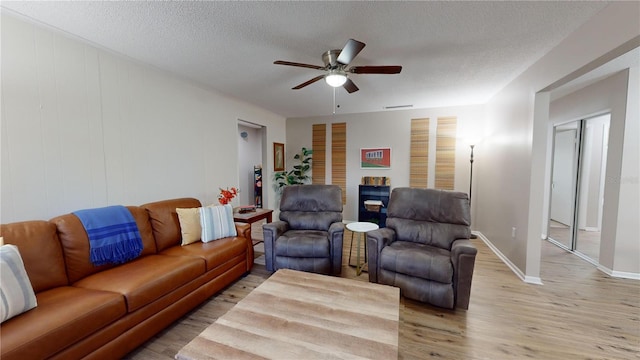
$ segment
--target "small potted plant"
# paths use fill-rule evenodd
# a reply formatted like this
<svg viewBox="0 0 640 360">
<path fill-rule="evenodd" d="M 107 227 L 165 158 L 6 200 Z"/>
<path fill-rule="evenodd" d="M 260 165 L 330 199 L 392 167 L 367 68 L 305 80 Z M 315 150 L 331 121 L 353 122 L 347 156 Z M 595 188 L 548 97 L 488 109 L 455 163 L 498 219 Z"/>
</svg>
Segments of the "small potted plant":
<svg viewBox="0 0 640 360">
<path fill-rule="evenodd" d="M 220 193 L 218 196 L 218 200 L 221 205 L 225 205 L 231 202 L 231 201 L 239 192 L 239 191 L 236 187 L 232 187 L 230 188 L 224 189 L 220 188 Z"/>
<path fill-rule="evenodd" d="M 293 166 L 293 169 L 289 171 L 281 171 L 274 174 L 276 192 L 280 194 L 285 186 L 292 185 L 297 185 L 308 184 L 312 178 L 308 174 L 311 169 L 311 166 L 313 150 L 303 147 L 300 153 L 298 153 L 293 157 L 297 164 Z"/>
</svg>

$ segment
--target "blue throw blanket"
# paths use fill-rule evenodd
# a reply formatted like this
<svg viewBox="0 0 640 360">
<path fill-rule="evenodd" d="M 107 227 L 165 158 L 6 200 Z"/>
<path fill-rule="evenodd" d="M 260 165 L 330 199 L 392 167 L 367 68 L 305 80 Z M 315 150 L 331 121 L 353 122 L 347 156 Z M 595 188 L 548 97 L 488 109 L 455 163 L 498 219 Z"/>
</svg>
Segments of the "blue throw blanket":
<svg viewBox="0 0 640 360">
<path fill-rule="evenodd" d="M 126 262 L 139 256 L 142 251 L 143 247 L 141 236 L 134 218 L 130 211 L 125 206 L 109 206 L 109 207 L 81 210 L 73 212 L 81 221 L 85 229 L 89 239 L 90 245 L 90 259 L 93 264 L 97 266 L 108 264 L 117 264 Z"/>
</svg>

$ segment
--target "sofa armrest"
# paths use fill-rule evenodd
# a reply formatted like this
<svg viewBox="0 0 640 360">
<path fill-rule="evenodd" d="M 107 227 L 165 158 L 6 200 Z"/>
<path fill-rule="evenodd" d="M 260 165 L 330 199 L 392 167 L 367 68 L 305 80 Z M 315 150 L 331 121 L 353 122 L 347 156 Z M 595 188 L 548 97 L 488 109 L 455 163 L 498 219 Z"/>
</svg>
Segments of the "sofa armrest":
<svg viewBox="0 0 640 360">
<path fill-rule="evenodd" d="M 332 266 L 331 273 L 334 275 L 341 275 L 342 265 L 343 241 L 345 224 L 341 222 L 335 222 L 330 225 L 328 233 L 330 243 L 331 261 Z"/>
<path fill-rule="evenodd" d="M 267 271 L 274 271 L 275 242 L 276 239 L 289 229 L 288 223 L 284 221 L 275 221 L 263 225 L 263 231 L 265 254 L 265 263 Z"/>
<path fill-rule="evenodd" d="M 380 269 L 380 253 L 385 246 L 395 241 L 396 235 L 394 230 L 387 228 L 381 228 L 376 230 L 370 231 L 366 234 L 368 250 L 367 259 L 368 266 L 369 282 L 378 283 L 378 273 Z"/>
<path fill-rule="evenodd" d="M 250 241 L 248 242 L 252 242 L 251 231 L 251 224 L 243 223 L 237 223 L 236 221 L 235 226 L 238 236 L 243 237 L 244 237 Z"/>
<path fill-rule="evenodd" d="M 451 252 L 451 258 L 454 269 L 454 284 L 455 306 L 464 309 L 468 309 L 470 297 L 471 286 L 477 250 L 470 240 L 466 239 L 458 239 L 453 242 Z"/>
<path fill-rule="evenodd" d="M 237 223 L 236 221 L 235 226 L 238 237 L 243 237 L 247 239 L 247 273 L 252 269 L 254 262 L 254 253 L 252 237 L 251 232 L 251 224 L 243 223 Z"/>
</svg>

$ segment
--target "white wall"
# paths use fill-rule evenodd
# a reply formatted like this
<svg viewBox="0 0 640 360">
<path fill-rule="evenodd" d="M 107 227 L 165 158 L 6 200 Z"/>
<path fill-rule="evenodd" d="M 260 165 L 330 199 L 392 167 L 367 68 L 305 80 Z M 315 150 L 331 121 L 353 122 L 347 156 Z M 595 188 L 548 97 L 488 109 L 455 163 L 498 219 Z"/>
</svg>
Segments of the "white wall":
<svg viewBox="0 0 640 360">
<path fill-rule="evenodd" d="M 357 220 L 358 187 L 363 176 L 386 176 L 391 178 L 391 187 L 409 186 L 410 140 L 411 119 L 430 118 L 429 183 L 433 188 L 435 169 L 435 140 L 437 117 L 457 116 L 457 132 L 456 167 L 454 189 L 468 193 L 469 189 L 470 149 L 467 140 L 481 129 L 484 116 L 482 105 L 425 109 L 388 111 L 356 114 L 339 114 L 332 116 L 287 119 L 286 164 L 290 167 L 294 154 L 304 147 L 312 148 L 312 124 L 327 124 L 326 182 L 331 184 L 331 124 L 344 122 L 347 126 L 347 202 L 344 208 L 343 216 L 345 220 Z M 360 148 L 391 147 L 391 169 L 360 169 Z M 476 146 L 474 153 L 474 170 L 483 165 L 486 160 L 482 143 Z"/>
<path fill-rule="evenodd" d="M 35 219 L 46 219 L 78 209 L 118 204 L 129 205 L 183 196 L 196 197 L 206 204 L 215 202 L 220 187 L 238 186 L 237 120 L 242 119 L 268 127 L 267 140 L 284 142 L 285 118 L 238 100 L 228 98 L 149 67 L 85 44 L 56 32 L 2 14 L 1 33 L 2 38 L 1 219 L 2 223 Z"/>
<path fill-rule="evenodd" d="M 602 57 L 640 34 L 640 20 L 637 15 L 640 10 L 640 2 L 619 2 L 610 4 L 538 61 L 491 99 L 487 106 L 486 126 L 484 130 L 489 161 L 486 167 L 478 167 L 477 198 L 476 205 L 483 211 L 476 211 L 476 226 L 495 247 L 527 281 L 539 282 L 540 266 L 540 245 L 545 199 L 545 193 L 548 137 L 548 114 L 549 94 L 540 91 L 564 79 L 582 75 L 581 71 L 586 72 L 600 61 L 607 61 Z M 516 233 L 512 238 L 512 227 L 516 227 Z M 637 96 L 635 101 L 637 113 Z"/>
</svg>

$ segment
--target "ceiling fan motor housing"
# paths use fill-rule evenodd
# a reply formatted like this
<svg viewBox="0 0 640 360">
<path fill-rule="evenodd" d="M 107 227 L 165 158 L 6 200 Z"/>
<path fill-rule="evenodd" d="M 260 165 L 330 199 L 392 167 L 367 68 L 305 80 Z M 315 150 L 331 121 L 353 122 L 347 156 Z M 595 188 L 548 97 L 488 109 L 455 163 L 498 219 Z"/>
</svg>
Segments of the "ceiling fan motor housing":
<svg viewBox="0 0 640 360">
<path fill-rule="evenodd" d="M 330 50 L 326 52 L 322 55 L 322 56 L 323 61 L 328 70 L 329 69 L 334 69 L 338 68 L 343 65 L 337 62 L 337 59 L 341 52 L 341 50 Z"/>
</svg>

